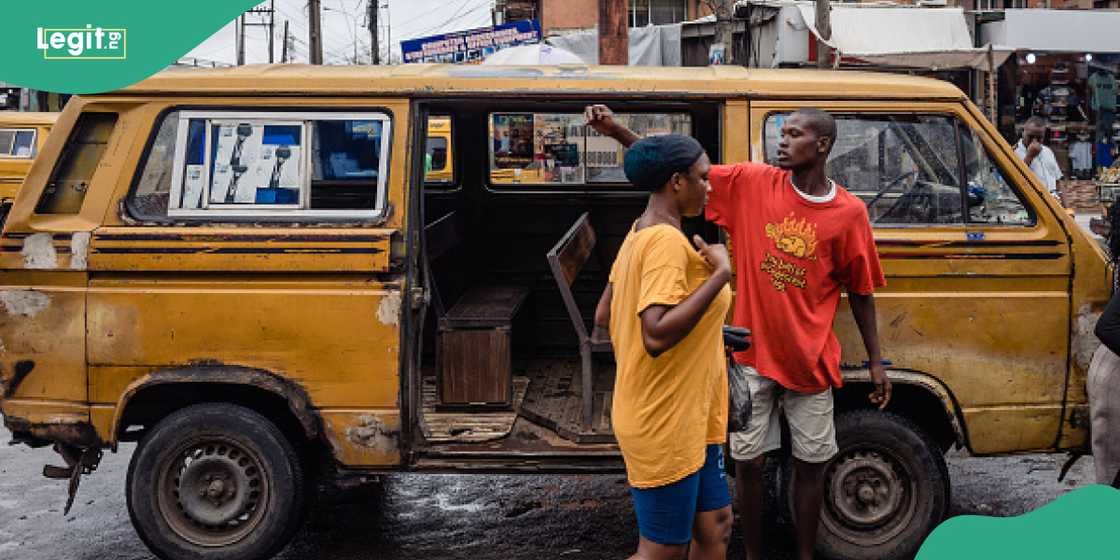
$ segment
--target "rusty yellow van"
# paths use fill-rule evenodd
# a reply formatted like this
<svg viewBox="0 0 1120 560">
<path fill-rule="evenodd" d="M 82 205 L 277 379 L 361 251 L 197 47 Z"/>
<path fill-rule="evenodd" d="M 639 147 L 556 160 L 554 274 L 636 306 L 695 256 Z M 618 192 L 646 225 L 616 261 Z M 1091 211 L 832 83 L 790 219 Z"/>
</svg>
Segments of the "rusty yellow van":
<svg viewBox="0 0 1120 560">
<path fill-rule="evenodd" d="M 848 72 L 690 68 L 434 66 L 322 67 L 291 65 L 166 73 L 117 92 L 71 99 L 31 169 L 0 238 L 0 410 L 17 443 L 57 446 L 66 464 L 44 474 L 74 480 L 95 470 L 103 451 L 138 441 L 125 484 L 130 515 L 143 541 L 163 559 L 265 559 L 283 546 L 298 527 L 313 480 L 394 471 L 552 473 L 621 472 L 609 414 L 613 371 L 607 342 L 588 335 L 589 318 L 626 230 L 645 205 L 646 194 L 626 183 L 617 147 L 581 125 L 584 105 L 604 102 L 643 135 L 677 130 L 695 136 L 719 163 L 772 158 L 782 120 L 797 107 L 821 107 L 837 115 L 840 133 L 828 172 L 866 202 L 889 283 L 877 296 L 882 345 L 896 393 L 887 412 L 869 410 L 865 357 L 849 312 L 838 318 L 847 382 L 835 399 L 841 453 L 829 464 L 819 552 L 832 558 L 908 558 L 949 509 L 950 483 L 943 453 L 956 446 L 978 455 L 1080 449 L 1086 444 L 1086 369 L 1096 343 L 1091 329 L 1111 290 L 1104 253 L 1057 204 L 961 91 L 944 82 L 903 76 Z M 425 174 L 431 115 L 448 119 L 448 176 L 438 181 Z M 722 234 L 710 224 L 694 220 L 685 227 L 714 241 Z"/>
<path fill-rule="evenodd" d="M 0 204 L 12 203 L 32 163 L 45 141 L 47 136 L 59 113 L 45 112 L 30 112 L 0 111 Z"/>
</svg>

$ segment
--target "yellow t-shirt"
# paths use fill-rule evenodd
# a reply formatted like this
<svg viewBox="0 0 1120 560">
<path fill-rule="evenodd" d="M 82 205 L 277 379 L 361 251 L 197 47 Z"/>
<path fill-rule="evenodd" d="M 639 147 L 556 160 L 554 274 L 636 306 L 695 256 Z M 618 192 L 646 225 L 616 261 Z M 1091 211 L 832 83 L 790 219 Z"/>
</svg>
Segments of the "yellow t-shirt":
<svg viewBox="0 0 1120 560">
<path fill-rule="evenodd" d="M 677 305 L 698 289 L 710 275 L 709 267 L 680 230 L 672 226 L 661 224 L 628 233 L 611 270 L 612 296 L 610 330 L 617 366 L 612 413 L 613 428 L 625 460 L 630 485 L 637 488 L 657 487 L 675 482 L 699 470 L 704 464 L 706 444 L 723 444 L 726 439 L 728 404 L 726 363 L 721 331 L 731 302 L 731 289 L 725 285 L 692 331 L 673 347 L 656 358 L 649 356 L 642 342 L 640 312 L 652 305 Z"/>
</svg>

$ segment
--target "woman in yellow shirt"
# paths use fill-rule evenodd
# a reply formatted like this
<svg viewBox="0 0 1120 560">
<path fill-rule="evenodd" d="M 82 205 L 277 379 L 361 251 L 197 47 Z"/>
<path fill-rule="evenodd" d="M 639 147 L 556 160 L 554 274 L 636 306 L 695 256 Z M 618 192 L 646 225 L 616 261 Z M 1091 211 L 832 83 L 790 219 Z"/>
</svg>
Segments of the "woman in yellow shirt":
<svg viewBox="0 0 1120 560">
<path fill-rule="evenodd" d="M 624 169 L 630 182 L 651 192 L 647 207 L 628 234 L 612 267 L 609 283 L 596 314 L 597 325 L 609 325 L 617 366 L 612 413 L 613 428 L 624 458 L 641 536 L 635 559 L 682 559 L 687 550 L 691 559 L 724 559 L 732 521 L 729 493 L 723 467 L 722 445 L 726 439 L 728 399 L 722 328 L 731 300 L 730 289 L 731 269 L 726 247 L 706 244 L 697 236 L 695 250 L 681 230 L 681 217 L 701 215 L 710 187 L 707 178 L 710 162 L 699 143 L 687 136 L 667 134 L 634 142 L 625 156 Z M 594 123 L 593 107 L 587 118 Z"/>
</svg>

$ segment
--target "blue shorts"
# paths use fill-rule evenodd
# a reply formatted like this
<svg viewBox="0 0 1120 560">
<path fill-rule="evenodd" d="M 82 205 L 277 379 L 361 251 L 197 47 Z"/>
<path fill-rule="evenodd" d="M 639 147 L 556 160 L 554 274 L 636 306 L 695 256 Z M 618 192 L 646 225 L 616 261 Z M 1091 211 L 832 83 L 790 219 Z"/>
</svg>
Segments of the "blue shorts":
<svg viewBox="0 0 1120 560">
<path fill-rule="evenodd" d="M 732 502 L 724 468 L 723 447 L 718 444 L 709 444 L 706 449 L 706 460 L 701 469 L 679 481 L 664 486 L 645 489 L 630 488 L 641 537 L 656 543 L 666 545 L 682 545 L 690 542 L 696 513 L 717 510 L 727 506 Z"/>
</svg>

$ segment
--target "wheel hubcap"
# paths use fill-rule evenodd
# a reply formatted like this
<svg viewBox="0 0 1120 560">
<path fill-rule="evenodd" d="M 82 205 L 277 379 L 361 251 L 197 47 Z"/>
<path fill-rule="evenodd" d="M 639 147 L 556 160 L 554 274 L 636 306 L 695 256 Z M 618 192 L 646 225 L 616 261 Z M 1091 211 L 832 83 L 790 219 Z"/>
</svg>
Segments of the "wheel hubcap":
<svg viewBox="0 0 1120 560">
<path fill-rule="evenodd" d="M 201 546 L 226 546 L 242 539 L 258 525 L 265 511 L 269 485 L 259 459 L 239 444 L 222 438 L 210 438 L 182 446 L 161 476 L 160 506 L 164 517 L 173 531 L 186 540 Z"/>
<path fill-rule="evenodd" d="M 835 468 L 832 489 L 832 500 L 845 523 L 856 526 L 872 527 L 881 523 L 896 514 L 904 495 L 902 484 L 890 463 L 876 452 L 850 454 Z"/>
<path fill-rule="evenodd" d="M 865 546 L 882 544 L 895 536 L 908 526 L 915 514 L 916 504 L 916 489 L 911 476 L 902 461 L 885 451 L 874 449 L 847 450 L 831 462 L 826 475 L 826 506 L 821 520 L 835 534 L 853 543 Z"/>
</svg>

